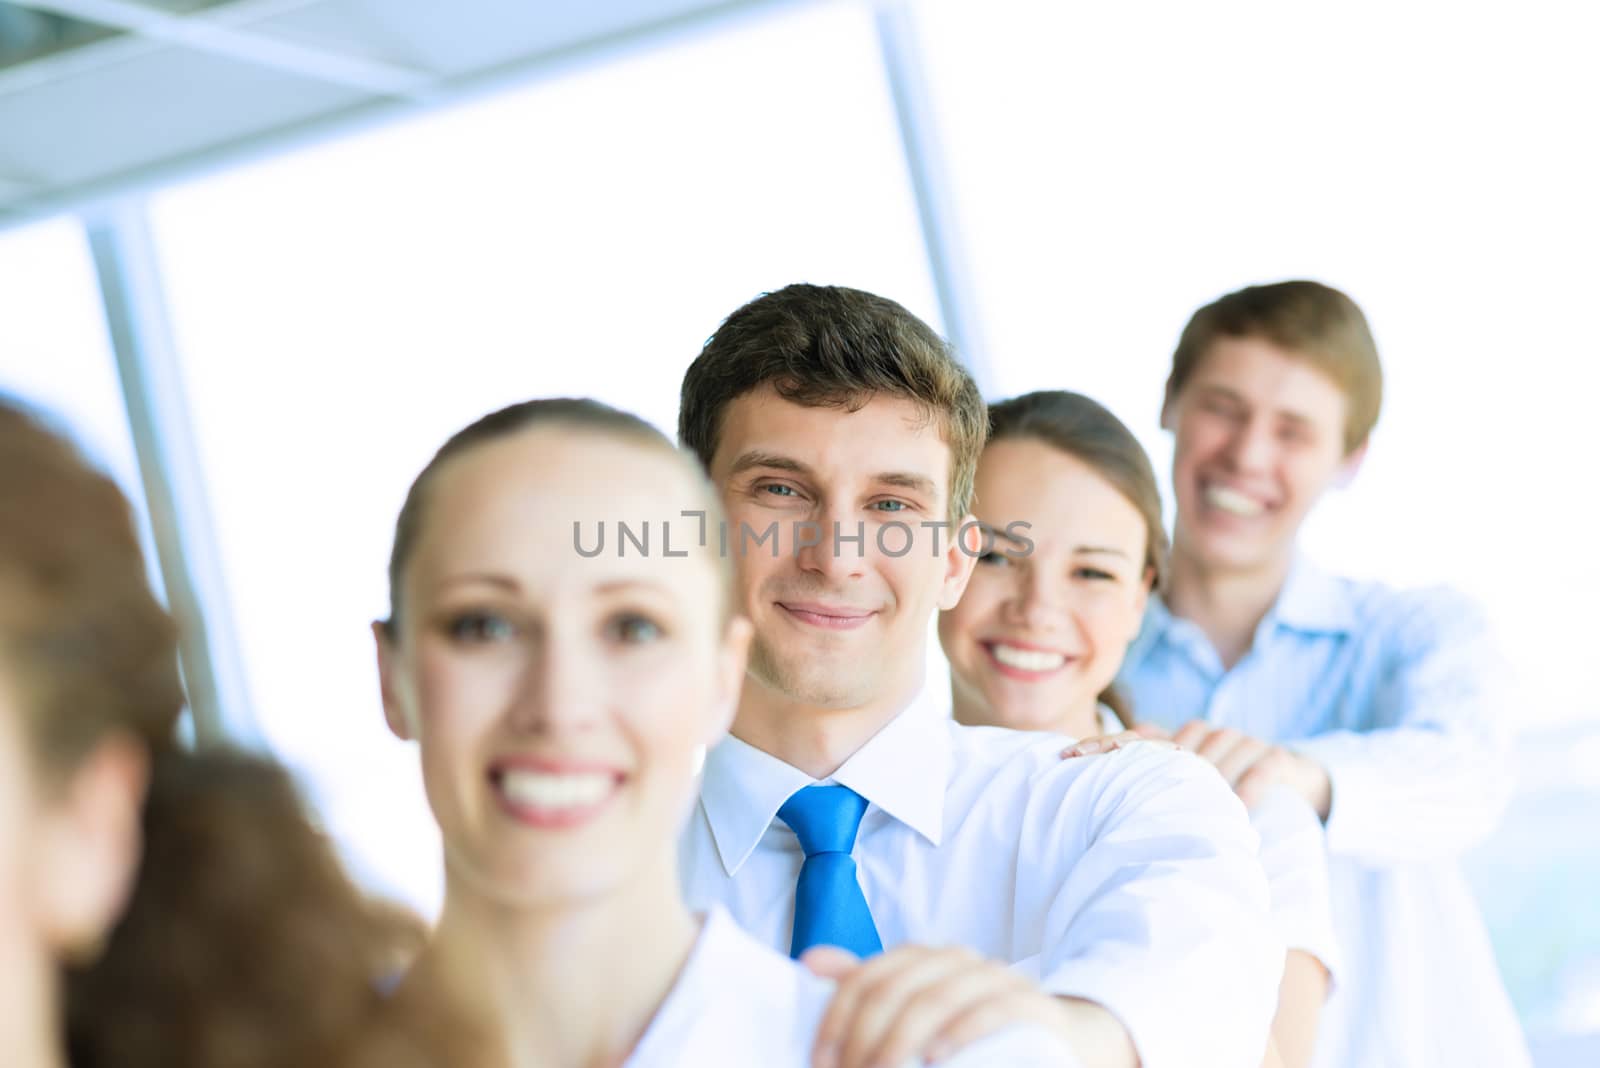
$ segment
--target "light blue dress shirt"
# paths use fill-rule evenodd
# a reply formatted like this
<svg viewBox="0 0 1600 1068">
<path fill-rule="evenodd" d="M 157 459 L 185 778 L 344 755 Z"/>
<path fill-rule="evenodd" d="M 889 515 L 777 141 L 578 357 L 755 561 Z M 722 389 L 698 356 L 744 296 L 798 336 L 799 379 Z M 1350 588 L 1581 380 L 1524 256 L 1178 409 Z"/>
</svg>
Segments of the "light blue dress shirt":
<svg viewBox="0 0 1600 1068">
<path fill-rule="evenodd" d="M 1303 559 L 1294 564 L 1279 598 L 1258 626 L 1250 650 L 1228 671 L 1201 629 L 1155 599 L 1118 679 L 1136 718 L 1174 729 L 1195 718 L 1285 744 L 1321 763 L 1330 776 L 1332 804 L 1326 824 L 1332 904 L 1345 967 L 1320 1027 L 1317 1066 L 1527 1065 L 1525 1044 L 1498 973 L 1479 913 L 1456 863 L 1461 853 L 1490 833 L 1503 810 L 1511 784 L 1510 735 L 1518 713 L 1513 688 L 1484 618 L 1469 601 L 1445 589 L 1405 591 L 1333 577 Z"/>
</svg>

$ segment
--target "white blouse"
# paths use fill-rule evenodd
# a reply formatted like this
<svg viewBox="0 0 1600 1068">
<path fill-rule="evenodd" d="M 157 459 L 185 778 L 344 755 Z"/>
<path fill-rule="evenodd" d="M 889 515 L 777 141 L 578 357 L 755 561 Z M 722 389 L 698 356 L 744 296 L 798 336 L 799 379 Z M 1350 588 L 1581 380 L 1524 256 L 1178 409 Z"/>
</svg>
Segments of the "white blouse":
<svg viewBox="0 0 1600 1068">
<path fill-rule="evenodd" d="M 835 985 L 811 974 L 804 966 L 764 946 L 742 931 L 722 909 L 712 908 L 705 917 L 699 937 L 680 976 L 624 1068 L 809 1068 L 814 1036 Z M 1014 1028 L 971 1044 L 942 1063 L 949 1068 L 1079 1068 L 1080 1062 L 1052 1036 L 1035 1029 Z"/>
</svg>

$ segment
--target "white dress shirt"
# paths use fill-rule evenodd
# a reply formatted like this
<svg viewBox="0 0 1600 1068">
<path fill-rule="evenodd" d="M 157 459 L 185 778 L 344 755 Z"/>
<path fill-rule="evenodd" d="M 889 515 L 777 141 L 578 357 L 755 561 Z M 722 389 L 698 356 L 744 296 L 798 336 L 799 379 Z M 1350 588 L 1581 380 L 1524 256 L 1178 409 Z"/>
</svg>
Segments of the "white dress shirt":
<svg viewBox="0 0 1600 1068">
<path fill-rule="evenodd" d="M 1487 834 L 1498 821 L 1510 787 L 1509 734 L 1518 708 L 1489 629 L 1476 606 L 1448 590 L 1401 591 L 1331 576 L 1302 559 L 1293 567 L 1277 601 L 1256 629 L 1250 651 L 1228 670 L 1194 622 L 1175 617 L 1156 598 L 1120 676 L 1138 717 L 1172 728 L 1194 718 L 1281 743 L 1320 762 L 1331 779 L 1331 809 L 1326 824 L 1332 907 L 1343 967 L 1319 1027 L 1315 1068 L 1423 1068 L 1462 1065 L 1526 1068 L 1530 1055 L 1500 977 L 1481 916 L 1456 862 L 1460 854 Z"/>
<path fill-rule="evenodd" d="M 804 966 L 756 942 L 719 909 L 709 911 L 688 961 L 624 1068 L 809 1068 L 816 1031 L 835 985 L 811 974 Z M 1079 1068 L 1079 1062 L 1057 1040 L 1037 1029 L 1014 1028 L 972 1044 L 943 1063 L 950 1068 Z"/>
<path fill-rule="evenodd" d="M 1260 838 L 1259 857 L 1268 880 L 1272 915 L 1279 937 L 1287 949 L 1303 951 L 1318 960 L 1330 975 L 1330 992 L 1337 979 L 1339 964 L 1338 940 L 1334 930 L 1330 900 L 1328 860 L 1323 825 L 1311 805 L 1286 785 L 1269 789 L 1249 812 L 1250 823 Z M 1100 706 L 1100 726 L 1103 734 L 1118 734 L 1127 728 L 1112 709 Z"/>
<path fill-rule="evenodd" d="M 1211 766 L 1188 754 L 1144 745 L 1083 759 L 1063 760 L 1061 736 L 954 724 L 925 697 L 882 729 L 826 781 L 847 786 L 869 801 L 853 851 L 863 891 L 884 944 L 958 944 L 1015 966 L 1052 994 L 1085 998 L 1110 1010 L 1129 1031 L 1145 1068 L 1237 1068 L 1258 1063 L 1266 1045 L 1285 953 L 1272 928 L 1267 885 L 1244 808 Z M 804 857 L 795 834 L 774 817 L 785 799 L 815 780 L 777 758 L 730 737 L 708 754 L 699 804 L 689 820 L 680 853 L 686 898 L 695 909 L 720 904 L 763 943 L 784 952 L 791 940 L 796 882 Z"/>
</svg>

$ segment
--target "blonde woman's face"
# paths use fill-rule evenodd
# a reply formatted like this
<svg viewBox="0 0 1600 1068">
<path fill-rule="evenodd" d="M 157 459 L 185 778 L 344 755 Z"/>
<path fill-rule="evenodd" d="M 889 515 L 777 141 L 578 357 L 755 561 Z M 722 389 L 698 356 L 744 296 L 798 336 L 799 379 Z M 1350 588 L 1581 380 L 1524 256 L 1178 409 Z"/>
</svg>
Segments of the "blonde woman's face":
<svg viewBox="0 0 1600 1068">
<path fill-rule="evenodd" d="M 976 516 L 993 531 L 1018 530 L 1032 545 L 997 535 L 993 550 L 981 557 L 960 603 L 940 616 L 939 635 L 951 667 L 955 712 L 960 721 L 1075 734 L 1098 733 L 1095 717 L 1098 696 L 1115 677 L 1145 611 L 1149 579 L 1145 565 L 1147 529 L 1140 513 L 1114 486 L 1084 462 L 1052 446 L 1033 440 L 1000 440 L 986 447 L 977 470 Z"/>
<path fill-rule="evenodd" d="M 449 877 L 505 904 L 542 907 L 617 892 L 647 867 L 672 863 L 677 835 L 692 798 L 698 759 L 729 723 L 744 667 L 745 624 L 722 625 L 723 595 L 713 561 L 697 548 L 698 520 L 680 516 L 700 499 L 683 468 L 662 451 L 570 429 L 539 428 L 472 449 L 435 472 L 423 530 L 404 580 L 405 613 L 398 636 L 378 641 L 387 715 L 396 734 L 419 742 L 425 789 L 443 835 Z M 617 522 L 651 525 L 653 553 L 618 552 Z M 586 557 L 575 548 L 575 523 L 588 549 L 602 523 L 608 535 L 604 552 Z M 670 524 L 679 557 L 662 553 L 661 523 Z"/>
</svg>

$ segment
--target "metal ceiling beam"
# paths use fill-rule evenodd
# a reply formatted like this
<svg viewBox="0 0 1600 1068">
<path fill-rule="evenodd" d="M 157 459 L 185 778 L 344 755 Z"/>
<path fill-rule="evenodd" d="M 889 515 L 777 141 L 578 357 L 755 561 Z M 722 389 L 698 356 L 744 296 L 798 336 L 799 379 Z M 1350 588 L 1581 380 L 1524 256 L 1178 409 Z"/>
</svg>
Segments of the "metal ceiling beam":
<svg viewBox="0 0 1600 1068">
<path fill-rule="evenodd" d="M 50 53 L 12 65 L 0 68 L 0 96 L 19 92 L 94 73 L 99 70 L 129 62 L 169 47 L 164 42 L 131 34 L 120 33 L 76 47 Z M 248 28 L 253 24 L 298 11 L 327 0 L 234 0 L 226 5 L 208 10 L 207 19 L 216 25 Z"/>
<path fill-rule="evenodd" d="M 142 204 L 134 202 L 85 223 L 141 476 L 168 605 L 180 627 L 180 655 L 196 743 L 202 747 L 227 745 L 260 750 L 265 744 L 253 714 L 221 558 L 155 252 Z"/>
<path fill-rule="evenodd" d="M 967 267 L 968 258 L 960 238 L 957 212 L 934 116 L 931 92 L 915 30 L 913 13 L 905 0 L 886 0 L 877 5 L 875 16 L 881 50 L 898 122 L 929 263 L 947 337 L 985 395 L 992 391 L 994 380 L 990 359 L 978 318 L 977 303 Z"/>
<path fill-rule="evenodd" d="M 422 107 L 415 102 L 397 98 L 376 97 L 317 117 L 259 131 L 159 162 L 143 165 L 68 187 L 57 187 L 9 204 L 0 203 L 0 232 L 67 211 L 90 212 L 114 207 L 123 197 L 135 196 L 214 170 L 371 129 L 416 114 Z M 687 36 L 781 11 L 807 7 L 822 0 L 722 0 L 708 5 L 528 55 L 488 69 L 442 80 L 434 85 L 428 106 L 454 105 L 552 77 L 631 51 L 659 47 L 679 36 Z"/>
<path fill-rule="evenodd" d="M 112 27 L 142 38 L 222 56 L 316 81 L 342 86 L 378 96 L 425 101 L 435 79 L 432 74 L 302 45 L 237 27 L 204 11 L 188 15 L 177 15 L 128 0 L 11 0 L 18 5 Z"/>
</svg>

